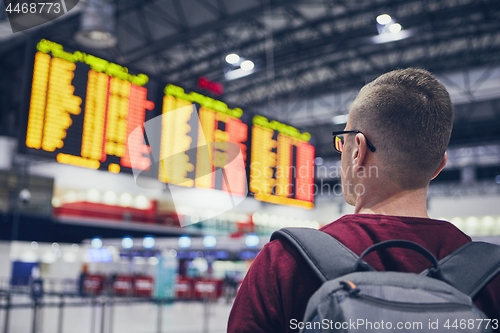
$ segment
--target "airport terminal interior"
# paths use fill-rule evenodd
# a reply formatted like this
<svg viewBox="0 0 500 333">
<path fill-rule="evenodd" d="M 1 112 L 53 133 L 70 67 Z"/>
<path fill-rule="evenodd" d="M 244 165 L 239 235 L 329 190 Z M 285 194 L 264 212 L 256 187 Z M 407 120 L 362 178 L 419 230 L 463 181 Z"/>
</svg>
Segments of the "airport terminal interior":
<svg viewBox="0 0 500 333">
<path fill-rule="evenodd" d="M 35 1 L 6 0 L 0 4 L 0 333 L 225 333 L 230 309 L 243 277 L 273 232 L 283 227 L 321 227 L 355 210 L 343 200 L 340 159 L 332 144 L 332 131 L 344 130 L 350 105 L 363 85 L 390 70 L 409 67 L 426 68 L 447 87 L 454 105 L 454 125 L 445 169 L 430 184 L 427 205 L 430 217 L 449 221 L 474 239 L 500 244 L 500 1 L 492 0 L 58 0 Z"/>
</svg>

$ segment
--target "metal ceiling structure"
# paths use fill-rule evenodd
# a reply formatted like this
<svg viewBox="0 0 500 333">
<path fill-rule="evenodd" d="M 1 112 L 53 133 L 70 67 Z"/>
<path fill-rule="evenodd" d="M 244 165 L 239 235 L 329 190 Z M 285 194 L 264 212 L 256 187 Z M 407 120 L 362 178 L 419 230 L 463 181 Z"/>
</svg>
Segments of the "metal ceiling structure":
<svg viewBox="0 0 500 333">
<path fill-rule="evenodd" d="M 116 47 L 94 53 L 134 69 L 156 76 L 190 90 L 197 90 L 197 79 L 202 76 L 224 84 L 224 95 L 219 98 L 230 104 L 312 131 L 318 155 L 328 159 L 333 157 L 330 133 L 336 126 L 331 120 L 332 116 L 345 114 L 357 91 L 368 81 L 385 72 L 396 68 L 413 67 L 425 68 L 437 74 L 450 90 L 456 106 L 456 122 L 451 145 L 469 143 L 500 142 L 500 0 L 361 0 L 357 1 L 333 0 L 114 0 L 116 7 L 116 34 L 118 41 Z M 73 37 L 78 29 L 79 15 L 77 8 L 75 14 L 46 27 L 24 33 L 17 40 L 42 37 L 63 41 L 68 45 L 78 47 Z M 235 80 L 226 80 L 224 74 L 226 66 L 225 55 L 233 52 L 255 62 L 253 74 Z M 377 44 L 378 34 L 376 16 L 388 13 L 402 26 L 407 38 Z M 0 53 L 12 49 L 0 41 Z M 9 45 L 14 45 L 14 38 L 10 38 Z"/>
<path fill-rule="evenodd" d="M 298 92 L 308 97 L 360 87 L 367 80 L 396 67 L 419 66 L 437 72 L 488 65 L 499 61 L 500 5 L 497 1 L 452 0 L 442 1 L 330 1 L 324 0 L 302 1 L 240 1 L 208 0 L 169 1 L 160 0 L 135 2 L 133 6 L 122 1 L 118 1 L 119 56 L 128 64 L 162 75 L 185 86 L 192 86 L 201 75 L 217 81 L 223 81 L 224 56 L 230 52 L 235 52 L 255 62 L 258 68 L 251 77 L 226 83 L 225 89 L 228 101 L 254 107 L 267 103 L 269 99 L 278 101 L 296 98 Z M 390 13 L 407 31 L 411 31 L 413 37 L 391 43 L 375 44 L 370 39 L 378 33 L 375 18 L 382 13 Z"/>
</svg>

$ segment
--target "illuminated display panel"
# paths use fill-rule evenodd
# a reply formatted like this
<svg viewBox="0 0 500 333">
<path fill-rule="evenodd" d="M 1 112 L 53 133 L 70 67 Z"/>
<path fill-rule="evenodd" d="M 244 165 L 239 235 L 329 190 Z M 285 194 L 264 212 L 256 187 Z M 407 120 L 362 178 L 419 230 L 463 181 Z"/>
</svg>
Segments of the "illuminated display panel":
<svg viewBox="0 0 500 333">
<path fill-rule="evenodd" d="M 229 117 L 225 121 L 225 127 L 228 134 L 226 139 L 230 142 L 235 143 L 239 146 L 243 159 L 246 164 L 247 156 L 246 151 L 247 147 L 246 142 L 248 138 L 248 126 L 239 119 Z M 246 170 L 238 168 L 231 164 L 226 167 L 227 172 L 227 176 L 229 178 L 229 183 L 233 184 L 230 192 L 240 195 L 246 194 Z M 227 182 L 223 182 L 223 190 L 228 191 Z"/>
<path fill-rule="evenodd" d="M 148 100 L 146 84 L 148 80 L 145 74 L 133 75 L 129 74 L 127 69 L 121 66 L 79 51 L 71 53 L 64 50 L 62 45 L 43 39 L 37 46 L 34 62 L 27 130 L 25 142 L 27 148 L 55 155 L 56 160 L 60 163 L 95 169 L 106 169 L 113 173 L 118 173 L 123 168 L 131 168 L 130 158 L 137 158 L 146 170 L 149 166 L 149 158 L 143 156 L 149 152 L 149 147 L 144 143 L 144 135 L 128 141 L 128 137 L 132 130 L 144 123 L 146 116 L 146 110 L 153 110 L 154 103 Z"/>
<path fill-rule="evenodd" d="M 314 149 L 309 142 L 310 135 L 287 125 L 258 116 L 254 117 L 252 127 L 242 120 L 243 111 L 238 108 L 229 108 L 225 103 L 194 92 L 186 93 L 183 88 L 149 80 L 145 74 L 131 75 L 126 68 L 80 51 L 66 52 L 62 45 L 43 39 L 38 45 L 34 59 L 27 127 L 25 139 L 27 151 L 53 157 L 60 163 L 95 169 L 106 170 L 112 173 L 130 171 L 133 159 L 134 167 L 143 170 L 152 169 L 148 176 L 157 177 L 162 182 L 188 187 L 223 190 L 238 195 L 245 195 L 247 190 L 246 176 L 249 175 L 249 189 L 257 200 L 278 204 L 312 208 L 314 193 Z M 142 124 L 158 115 L 162 115 L 161 130 L 152 137 L 147 138 Z M 151 150 L 147 142 L 160 142 L 160 156 L 158 164 L 151 163 L 150 157 Z M 247 170 L 229 163 L 234 157 L 234 146 L 241 153 Z M 251 136 L 251 149 L 247 152 L 248 137 Z M 133 131 L 141 125 L 143 131 Z M 184 108 L 185 112 L 172 112 Z"/>
<path fill-rule="evenodd" d="M 163 116 L 162 120 L 160 162 L 158 177 L 159 180 L 166 183 L 171 183 L 182 186 L 193 187 L 194 183 L 193 179 L 187 177 L 189 173 L 194 170 L 194 166 L 191 162 L 187 153 L 193 140 L 188 134 L 191 130 L 191 126 L 188 123 L 193 113 L 192 103 L 178 99 L 172 96 L 166 95 L 164 98 L 162 112 Z M 180 108 L 180 112 L 174 112 Z"/>
<path fill-rule="evenodd" d="M 270 203 L 300 207 L 309 209 L 314 207 L 314 163 L 315 151 L 313 146 L 309 143 L 310 133 L 301 133 L 295 128 L 276 121 L 269 122 L 264 116 L 254 116 L 253 121 L 251 144 L 250 185 L 250 191 L 254 193 L 254 197 L 258 200 Z"/>
<path fill-rule="evenodd" d="M 248 126 L 239 119 L 243 114 L 241 109 L 229 109 L 226 104 L 194 92 L 187 94 L 182 88 L 168 84 L 164 91 L 162 114 L 162 124 L 160 154 L 160 163 L 158 173 L 158 179 L 163 182 L 181 186 L 208 189 L 219 189 L 237 195 L 244 196 L 246 192 L 246 173 L 245 168 L 240 168 L 230 163 L 240 151 L 246 165 L 246 146 Z"/>
</svg>

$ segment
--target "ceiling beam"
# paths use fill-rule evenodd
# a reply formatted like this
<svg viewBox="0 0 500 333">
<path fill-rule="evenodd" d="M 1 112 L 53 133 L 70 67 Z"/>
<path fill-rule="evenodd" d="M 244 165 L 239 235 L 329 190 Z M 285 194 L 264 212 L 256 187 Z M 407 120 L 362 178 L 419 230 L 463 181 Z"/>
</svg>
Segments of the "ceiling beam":
<svg viewBox="0 0 500 333">
<path fill-rule="evenodd" d="M 136 62 L 155 53 L 163 51 L 167 47 L 171 47 L 192 38 L 196 37 L 209 31 L 217 30 L 230 25 L 240 20 L 244 20 L 256 15 L 260 14 L 264 11 L 261 6 L 258 5 L 247 10 L 242 11 L 232 15 L 225 16 L 224 20 L 219 19 L 202 24 L 198 26 L 180 31 L 175 35 L 166 37 L 156 41 L 152 44 L 146 45 L 131 51 L 124 55 L 124 59 L 128 64 Z M 300 0 L 276 0 L 272 4 L 274 9 Z"/>
</svg>

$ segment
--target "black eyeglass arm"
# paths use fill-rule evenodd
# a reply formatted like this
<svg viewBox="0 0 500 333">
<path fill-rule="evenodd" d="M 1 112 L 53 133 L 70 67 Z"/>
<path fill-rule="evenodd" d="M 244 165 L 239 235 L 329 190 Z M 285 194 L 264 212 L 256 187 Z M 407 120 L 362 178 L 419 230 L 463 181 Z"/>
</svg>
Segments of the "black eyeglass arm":
<svg viewBox="0 0 500 333">
<path fill-rule="evenodd" d="M 371 151 L 375 153 L 376 149 L 375 147 L 361 131 L 357 130 L 349 130 L 347 131 L 336 131 L 332 132 L 332 137 L 343 134 L 356 133 L 360 133 L 364 135 L 368 146 Z"/>
</svg>

